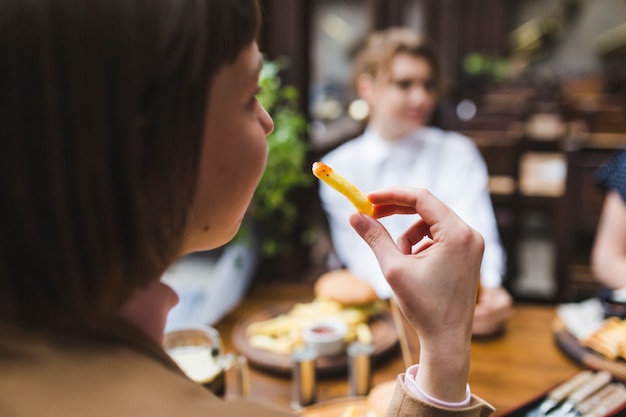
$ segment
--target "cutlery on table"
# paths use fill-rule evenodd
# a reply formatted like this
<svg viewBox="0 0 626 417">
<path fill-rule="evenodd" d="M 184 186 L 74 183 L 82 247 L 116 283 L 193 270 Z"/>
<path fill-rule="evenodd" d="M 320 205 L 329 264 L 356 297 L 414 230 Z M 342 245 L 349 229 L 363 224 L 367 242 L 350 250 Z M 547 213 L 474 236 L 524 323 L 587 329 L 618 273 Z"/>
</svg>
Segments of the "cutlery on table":
<svg viewBox="0 0 626 417">
<path fill-rule="evenodd" d="M 567 413 L 565 417 L 580 417 L 586 414 L 606 401 L 609 401 L 613 396 L 626 394 L 626 387 L 618 383 L 610 383 L 577 405 L 574 409 Z"/>
<path fill-rule="evenodd" d="M 550 411 L 558 406 L 561 402 L 565 400 L 570 393 L 578 388 L 592 378 L 594 374 L 589 370 L 585 370 L 580 372 L 562 384 L 550 391 L 547 395 L 545 400 L 537 407 L 527 413 L 527 417 L 544 417 Z"/>
<path fill-rule="evenodd" d="M 621 390 L 615 391 L 608 397 L 589 412 L 583 415 L 582 417 L 607 417 L 614 410 L 626 404 L 626 389 L 622 385 Z"/>
<path fill-rule="evenodd" d="M 582 385 L 569 394 L 565 400 L 558 409 L 551 411 L 547 414 L 551 417 L 563 417 L 573 410 L 582 402 L 596 392 L 611 382 L 613 375 L 608 371 L 603 370 L 596 373 Z"/>
</svg>

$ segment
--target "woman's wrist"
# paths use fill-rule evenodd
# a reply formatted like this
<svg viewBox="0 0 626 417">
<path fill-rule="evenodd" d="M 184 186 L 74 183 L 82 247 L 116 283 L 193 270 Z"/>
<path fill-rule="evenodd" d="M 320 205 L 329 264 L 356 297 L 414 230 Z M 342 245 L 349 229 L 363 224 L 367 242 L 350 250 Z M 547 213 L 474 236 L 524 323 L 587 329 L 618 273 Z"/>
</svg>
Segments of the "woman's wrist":
<svg viewBox="0 0 626 417">
<path fill-rule="evenodd" d="M 426 402 L 445 408 L 461 408 L 469 406 L 471 401 L 471 393 L 468 383 L 465 387 L 465 395 L 463 400 L 453 402 L 449 401 L 445 401 L 431 395 L 427 392 L 417 383 L 416 378 L 419 369 L 419 365 L 413 365 L 407 369 L 404 381 L 407 388 L 414 396 Z"/>
<path fill-rule="evenodd" d="M 420 349 L 420 371 L 416 376 L 416 381 L 419 386 L 430 395 L 443 401 L 450 402 L 456 402 L 463 401 L 466 396 L 466 388 L 468 379 L 470 364 L 470 345 L 469 338 L 467 342 L 461 342 L 451 343 L 447 345 L 433 347 L 426 345 L 422 345 Z"/>
</svg>

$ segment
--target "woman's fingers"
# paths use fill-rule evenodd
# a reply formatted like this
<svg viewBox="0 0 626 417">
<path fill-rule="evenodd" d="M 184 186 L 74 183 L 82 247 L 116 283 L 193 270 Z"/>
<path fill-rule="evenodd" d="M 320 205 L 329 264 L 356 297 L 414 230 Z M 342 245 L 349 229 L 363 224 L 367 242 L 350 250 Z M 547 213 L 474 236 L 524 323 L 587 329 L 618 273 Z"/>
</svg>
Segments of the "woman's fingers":
<svg viewBox="0 0 626 417">
<path fill-rule="evenodd" d="M 350 216 L 350 223 L 355 230 L 361 237 L 372 249 L 383 271 L 385 271 L 387 266 L 400 256 L 402 255 L 388 232 L 381 223 L 372 217 L 359 213 L 355 213 Z"/>
<path fill-rule="evenodd" d="M 426 223 L 432 226 L 438 223 L 453 221 L 457 217 L 451 209 L 439 200 L 431 193 L 425 189 L 420 189 L 404 187 L 395 187 L 384 190 L 368 194 L 368 198 L 375 206 L 375 212 L 374 216 L 378 218 L 388 216 L 394 214 L 419 214 Z"/>
<path fill-rule="evenodd" d="M 398 214 L 416 214 L 415 208 L 413 207 L 402 206 L 393 204 L 385 204 L 381 205 L 374 206 L 374 218 L 382 218 L 393 215 Z"/>
<path fill-rule="evenodd" d="M 423 241 L 424 237 L 432 238 L 429 225 L 421 219 L 419 219 L 408 229 L 403 234 L 398 237 L 397 243 L 400 250 L 403 254 L 409 254 L 416 253 L 413 249 L 415 245 Z M 425 249 L 425 246 L 421 245 L 420 250 Z"/>
</svg>

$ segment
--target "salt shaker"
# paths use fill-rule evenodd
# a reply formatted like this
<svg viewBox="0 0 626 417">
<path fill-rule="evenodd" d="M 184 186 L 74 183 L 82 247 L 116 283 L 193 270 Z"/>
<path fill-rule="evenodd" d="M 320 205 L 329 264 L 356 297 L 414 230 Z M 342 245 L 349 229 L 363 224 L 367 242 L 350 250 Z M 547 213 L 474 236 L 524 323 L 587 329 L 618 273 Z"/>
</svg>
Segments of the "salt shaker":
<svg viewBox="0 0 626 417">
<path fill-rule="evenodd" d="M 317 358 L 316 352 L 308 346 L 302 349 L 294 351 L 292 355 L 292 398 L 291 407 L 297 410 L 313 404 L 316 400 L 316 375 L 315 362 Z"/>
<path fill-rule="evenodd" d="M 347 350 L 348 362 L 349 396 L 364 396 L 368 394 L 371 388 L 372 372 L 372 356 L 375 348 L 370 344 L 365 344 L 358 342 L 354 342 L 349 345 Z"/>
</svg>

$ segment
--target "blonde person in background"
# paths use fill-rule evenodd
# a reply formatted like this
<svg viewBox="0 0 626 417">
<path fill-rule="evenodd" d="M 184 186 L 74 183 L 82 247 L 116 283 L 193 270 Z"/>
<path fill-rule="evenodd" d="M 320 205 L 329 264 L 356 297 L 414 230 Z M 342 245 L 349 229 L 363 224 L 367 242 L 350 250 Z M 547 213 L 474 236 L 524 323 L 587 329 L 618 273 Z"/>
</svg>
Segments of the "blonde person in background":
<svg viewBox="0 0 626 417">
<path fill-rule="evenodd" d="M 0 0 L 0 331 L 0 417 L 199 417 L 286 416 L 294 413 L 240 399 L 225 402 L 188 378 L 161 346 L 165 317 L 178 298 L 159 278 L 180 255 L 215 248 L 229 242 L 237 232 L 265 166 L 267 150 L 266 136 L 273 130 L 273 121 L 256 99 L 262 59 L 256 40 L 261 14 L 256 0 Z M 349 220 L 377 256 L 408 320 L 419 332 L 422 344 L 420 362 L 399 375 L 388 416 L 478 417 L 490 415 L 494 409 L 468 391 L 471 329 L 483 239 L 426 190 L 395 189 L 371 195 L 379 217 L 402 213 L 419 213 L 423 219 L 408 229 L 398 247 L 376 219 L 356 214 Z M 412 255 L 412 246 L 428 233 L 434 242 L 421 256 Z"/>
<path fill-rule="evenodd" d="M 466 222 L 481 233 L 485 241 L 485 252 L 481 270 L 482 292 L 475 312 L 473 331 L 474 335 L 489 335 L 501 330 L 512 313 L 512 298 L 501 284 L 505 265 L 505 259 L 488 190 L 488 173 L 481 155 L 471 140 L 459 134 L 428 126 L 439 96 L 441 82 L 436 52 L 433 46 L 424 38 L 406 28 L 390 28 L 370 35 L 355 59 L 353 74 L 356 92 L 369 106 L 369 119 L 364 134 L 349 141 L 327 154 L 322 160 L 355 183 L 360 189 L 366 192 L 396 185 L 426 188 L 450 207 Z M 358 239 L 345 221 L 352 209 L 349 203 L 329 187 L 321 185 L 320 197 L 327 216 L 334 249 L 342 265 L 372 284 L 381 298 L 389 298 L 391 291 L 368 246 Z M 396 216 L 382 221 L 393 236 L 397 236 L 413 222 L 414 218 Z"/>
</svg>

